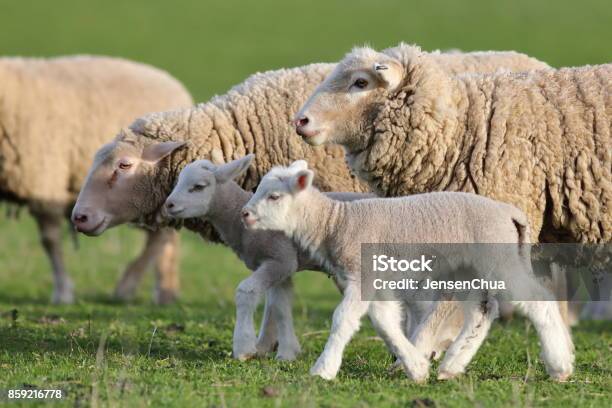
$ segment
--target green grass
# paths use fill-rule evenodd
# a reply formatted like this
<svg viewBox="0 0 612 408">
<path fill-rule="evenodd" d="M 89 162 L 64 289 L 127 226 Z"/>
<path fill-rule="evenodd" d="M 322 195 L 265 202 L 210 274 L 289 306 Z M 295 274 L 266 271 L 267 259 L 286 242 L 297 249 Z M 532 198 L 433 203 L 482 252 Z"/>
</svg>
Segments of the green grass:
<svg viewBox="0 0 612 408">
<path fill-rule="evenodd" d="M 230 359 L 232 327 L 234 322 L 233 289 L 249 273 L 233 254 L 219 246 L 204 245 L 194 234 L 183 234 L 181 304 L 160 309 L 151 304 L 152 276 L 148 278 L 134 305 L 113 304 L 109 295 L 125 263 L 137 253 L 142 243 L 141 233 L 121 227 L 94 239 L 80 236 L 80 250 L 74 250 L 66 233 L 66 255 L 70 272 L 76 282 L 79 301 L 75 306 L 50 306 L 51 276 L 31 218 L 24 214 L 19 222 L 0 218 L 0 388 L 31 386 L 64 389 L 69 393 L 65 405 L 132 406 L 408 406 L 610 406 L 612 383 L 612 329 L 610 323 L 583 323 L 573 331 L 577 350 L 576 374 L 570 383 L 557 384 L 547 379 L 538 356 L 539 351 L 533 329 L 522 320 L 495 327 L 463 379 L 417 387 L 402 375 L 386 373 L 392 359 L 367 323 L 350 345 L 338 379 L 330 384 L 306 375 L 324 343 L 332 311 L 339 297 L 326 277 L 308 272 L 296 278 L 295 324 L 305 352 L 294 364 L 262 359 L 241 363 Z M 254 1 L 70 1 L 0 0 L 0 55 L 52 55 L 78 53 L 111 54 L 143 61 L 165 68 L 184 81 L 199 102 L 224 91 L 253 72 L 320 61 L 336 61 L 355 44 L 389 47 L 400 41 L 415 42 L 426 48 L 507 49 L 520 50 L 557 66 L 607 62 L 611 60 L 612 8 L 608 0 L 546 2 L 534 0 L 498 1 L 367 1 L 335 2 L 320 0 L 297 3 L 266 0 Z"/>
<path fill-rule="evenodd" d="M 130 305 L 114 304 L 109 295 L 124 263 L 139 250 L 143 235 L 127 227 L 110 230 L 104 238 L 81 238 L 78 252 L 66 238 L 66 256 L 78 289 L 79 301 L 75 306 L 48 306 L 51 283 L 45 256 L 37 244 L 34 222 L 25 217 L 19 221 L 0 219 L 0 279 L 2 286 L 0 293 L 0 388 L 21 387 L 27 384 L 42 388 L 60 388 L 68 392 L 67 405 L 97 403 L 112 406 L 245 406 L 415 406 L 432 401 L 439 406 L 609 406 L 612 362 L 611 324 L 583 322 L 574 332 L 577 351 L 576 374 L 570 383 L 558 384 L 549 380 L 538 357 L 539 350 L 534 330 L 522 320 L 496 325 L 464 377 L 451 383 L 432 380 L 425 386 L 413 385 L 403 374 L 386 372 L 393 360 L 382 343 L 367 323 L 349 347 L 338 379 L 330 383 L 309 377 L 307 373 L 323 346 L 329 328 L 331 312 L 339 297 L 332 283 L 321 274 L 303 273 L 296 278 L 295 323 L 305 351 L 298 361 L 291 363 L 278 362 L 271 358 L 238 363 L 230 358 L 233 317 L 233 288 L 249 273 L 235 256 L 221 246 L 205 245 L 193 234 L 184 234 L 182 267 L 183 297 L 179 305 L 162 308 L 152 306 L 149 295 L 153 280 L 150 275 L 136 302 Z M 17 310 L 17 320 L 13 320 L 13 310 Z M 272 396 L 266 396 L 264 390 L 271 390 Z"/>
</svg>

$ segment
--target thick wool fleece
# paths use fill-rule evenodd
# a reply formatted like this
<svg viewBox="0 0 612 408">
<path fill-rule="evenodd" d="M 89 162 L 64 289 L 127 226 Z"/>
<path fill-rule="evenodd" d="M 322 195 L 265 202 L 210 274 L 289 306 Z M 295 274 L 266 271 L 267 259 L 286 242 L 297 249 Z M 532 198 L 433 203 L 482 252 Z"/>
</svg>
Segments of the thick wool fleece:
<svg viewBox="0 0 612 408">
<path fill-rule="evenodd" d="M 463 74 L 452 76 L 440 69 L 433 58 L 416 47 L 405 46 L 393 56 L 402 61 L 407 74 L 400 89 L 388 94 L 374 106 L 373 119 L 361 145 L 347 155 L 350 165 L 378 193 L 385 196 L 398 196 L 431 191 L 459 191 L 472 192 L 515 205 L 528 214 L 534 236 L 545 242 L 609 242 L 612 238 L 612 65 L 534 71 L 525 73 Z"/>
<path fill-rule="evenodd" d="M 251 153 L 256 155 L 254 165 L 239 182 L 247 190 L 253 189 L 268 170 L 277 165 L 286 165 L 297 159 L 305 159 L 317 173 L 314 184 L 323 191 L 347 191 L 362 192 L 369 191 L 367 184 L 353 176 L 346 165 L 344 150 L 337 146 L 313 148 L 301 142 L 291 122 L 295 114 L 306 99 L 332 70 L 336 64 L 314 64 L 296 68 L 284 69 L 255 74 L 223 95 L 190 109 L 151 114 L 138 120 L 128 129 L 123 131 L 123 135 L 142 145 L 160 141 L 177 140 L 189 141 L 187 147 L 176 152 L 150 181 L 155 187 L 156 192 L 148 203 L 143 203 L 143 222 L 153 227 L 157 223 L 152 215 L 163 203 L 173 186 L 182 168 L 195 159 L 208 159 L 216 163 L 225 163 Z M 525 70 L 546 67 L 544 63 L 517 53 L 509 52 L 498 53 L 480 52 L 472 54 L 435 54 L 439 65 L 450 72 L 462 72 L 466 69 L 493 71 L 500 69 Z M 210 231 L 202 225 L 194 226 L 194 220 L 189 220 L 187 226 L 207 235 Z"/>
<path fill-rule="evenodd" d="M 147 112 L 187 107 L 193 104 L 190 95 L 178 81 L 165 72 L 146 65 L 110 57 L 75 56 L 47 59 L 19 58 L 0 58 L 0 197 L 28 204 L 31 209 L 49 211 L 53 208 L 62 212 L 75 201 L 95 151 L 112 137 L 116 129 L 126 125 Z"/>
</svg>

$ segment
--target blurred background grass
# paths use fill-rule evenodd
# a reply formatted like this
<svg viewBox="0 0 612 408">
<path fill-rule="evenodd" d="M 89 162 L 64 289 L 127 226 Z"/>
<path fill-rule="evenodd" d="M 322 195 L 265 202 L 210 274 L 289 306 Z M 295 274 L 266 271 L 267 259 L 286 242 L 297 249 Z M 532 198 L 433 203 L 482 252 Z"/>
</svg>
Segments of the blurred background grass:
<svg viewBox="0 0 612 408">
<path fill-rule="evenodd" d="M 482 352 L 491 358 L 475 362 L 471 374 L 461 382 L 415 389 L 401 376 L 389 377 L 385 370 L 390 361 L 381 345 L 369 349 L 371 331 L 366 330 L 351 347 L 341 382 L 326 386 L 303 377 L 323 343 L 333 307 L 339 295 L 323 275 L 303 274 L 297 278 L 296 323 L 299 334 L 316 333 L 306 341 L 306 354 L 299 364 L 285 365 L 263 362 L 240 365 L 225 358 L 231 346 L 234 286 L 249 273 L 233 254 L 221 246 L 204 245 L 194 234 L 184 234 L 181 266 L 183 291 L 180 305 L 164 309 L 150 307 L 151 275 L 133 306 L 116 305 L 109 302 L 116 280 L 126 263 L 136 255 L 143 241 L 141 234 L 127 227 L 112 229 L 99 238 L 79 237 L 80 249 L 75 251 L 66 232 L 65 245 L 68 269 L 76 284 L 78 305 L 57 307 L 48 305 L 51 289 L 51 274 L 32 221 L 25 213 L 18 221 L 8 219 L 0 214 L 0 388 L 26 383 L 44 385 L 53 384 L 70 389 L 80 398 L 89 399 L 89 386 L 105 378 L 105 394 L 99 398 L 115 403 L 124 399 L 124 392 L 137 400 L 146 394 L 146 403 L 193 402 L 236 405 L 261 396 L 260 387 L 269 383 L 290 389 L 279 394 L 297 406 L 307 402 L 353 405 L 364 398 L 369 405 L 413 404 L 412 395 L 425 396 L 444 405 L 515 405 L 550 404 L 596 405 L 609 401 L 610 367 L 610 326 L 582 326 L 576 334 L 579 346 L 577 383 L 567 387 L 546 382 L 540 363 L 532 374 L 539 378 L 534 384 L 523 383 L 524 362 L 538 354 L 532 331 L 527 344 L 520 323 L 511 336 L 496 329 Z M 419 44 L 425 49 L 518 50 L 556 66 L 604 63 L 612 59 L 612 4 L 610 0 L 558 1 L 528 0 L 500 1 L 480 0 L 288 1 L 108 0 L 74 1 L 0 0 L 0 55 L 47 56 L 81 53 L 121 56 L 162 67 L 184 82 L 197 101 L 204 101 L 238 83 L 253 72 L 323 61 L 338 61 L 352 46 L 368 44 L 381 49 L 402 41 Z M 110 331 L 107 370 L 99 374 L 95 354 L 101 331 Z M 185 326 L 176 339 L 172 333 L 155 342 L 151 336 L 152 327 L 168 327 L 177 322 Z M 494 369 L 511 380 L 491 381 L 486 374 Z M 11 323 L 7 310 L 19 309 L 19 324 Z M 228 383 L 230 388 L 209 388 L 213 382 Z M 44 316 L 61 316 L 58 324 Z M 132 351 L 143 359 L 132 359 Z"/>
<path fill-rule="evenodd" d="M 165 68 L 185 82 L 198 101 L 204 101 L 214 94 L 223 92 L 255 71 L 326 61 L 336 61 L 354 45 L 369 44 L 376 47 L 390 47 L 401 41 L 416 43 L 427 49 L 459 48 L 463 50 L 510 49 L 524 52 L 556 66 L 565 66 L 609 62 L 612 52 L 612 8 L 609 0 L 557 1 L 533 0 L 495 1 L 485 0 L 391 0 L 315 1 L 301 2 L 265 0 L 253 1 L 221 0 L 178 0 L 174 1 L 142 0 L 119 1 L 110 0 L 70 1 L 0 0 L 0 55 L 49 55 L 80 53 L 107 54 L 127 57 Z"/>
</svg>

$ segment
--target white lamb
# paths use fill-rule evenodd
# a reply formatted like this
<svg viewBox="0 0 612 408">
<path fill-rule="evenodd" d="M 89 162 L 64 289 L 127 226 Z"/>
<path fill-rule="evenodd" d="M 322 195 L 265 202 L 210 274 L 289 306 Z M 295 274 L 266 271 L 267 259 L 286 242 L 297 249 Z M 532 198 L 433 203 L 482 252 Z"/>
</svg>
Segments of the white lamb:
<svg viewBox="0 0 612 408">
<path fill-rule="evenodd" d="M 389 243 L 517 243 L 513 256 L 483 256 L 470 265 L 478 278 L 499 277 L 505 267 L 524 266 L 518 270 L 512 270 L 512 276 L 526 287 L 535 288 L 539 286 L 532 273 L 530 262 L 524 258 L 529 238 L 526 215 L 515 207 L 473 194 L 444 192 L 423 194 L 398 198 L 376 198 L 347 202 L 334 201 L 312 187 L 313 173 L 304 161 L 296 161 L 289 168 L 277 167 L 264 176 L 256 192 L 243 209 L 243 222 L 251 228 L 281 230 L 300 247 L 316 256 L 327 269 L 333 271 L 335 278 L 344 288 L 344 297 L 334 313 L 330 335 L 323 352 L 311 370 L 311 374 L 333 380 L 340 367 L 344 348 L 359 326 L 361 317 L 367 313 L 376 329 L 412 379 L 420 383 L 428 378 L 429 361 L 404 335 L 401 329 L 401 304 L 395 301 L 369 301 L 361 297 L 361 244 L 370 242 Z M 543 351 L 542 356 L 549 375 L 560 382 L 566 380 L 573 371 L 573 343 L 554 302 L 529 302 L 513 302 L 533 323 L 539 335 Z M 462 301 L 466 320 L 461 333 L 449 348 L 440 366 L 439 379 L 453 378 L 463 372 L 483 341 L 497 313 L 497 304 L 493 293 L 486 303 Z"/>
<path fill-rule="evenodd" d="M 236 293 L 236 320 L 233 343 L 233 354 L 235 358 L 243 360 L 272 349 L 271 342 L 278 338 L 277 358 L 281 360 L 294 360 L 301 349 L 294 332 L 291 308 L 292 290 L 290 278 L 297 272 L 305 269 L 325 271 L 321 264 L 299 248 L 280 231 L 255 231 L 246 229 L 241 220 L 241 209 L 253 195 L 246 191 L 234 180 L 246 172 L 255 155 L 248 155 L 240 159 L 221 165 L 216 165 L 206 159 L 192 162 L 181 171 L 176 185 L 166 201 L 165 210 L 170 217 L 179 219 L 200 218 L 211 223 L 221 238 L 240 258 L 253 273 L 239 284 Z M 433 324 L 423 326 L 420 338 L 425 343 L 426 353 L 433 352 L 438 356 L 457 335 L 459 324 L 454 321 L 449 328 L 440 328 Z M 277 336 L 263 329 L 257 342 L 255 336 L 253 316 L 260 298 L 266 292 L 266 306 L 262 327 L 266 327 L 271 316 L 276 323 Z M 411 308 L 413 315 L 407 316 L 411 322 L 411 333 L 415 330 L 416 324 L 431 308 L 430 302 L 419 302 Z M 348 201 L 375 197 L 371 194 L 345 192 L 324 193 L 335 200 Z M 447 313 L 453 312 L 448 308 Z"/>
</svg>

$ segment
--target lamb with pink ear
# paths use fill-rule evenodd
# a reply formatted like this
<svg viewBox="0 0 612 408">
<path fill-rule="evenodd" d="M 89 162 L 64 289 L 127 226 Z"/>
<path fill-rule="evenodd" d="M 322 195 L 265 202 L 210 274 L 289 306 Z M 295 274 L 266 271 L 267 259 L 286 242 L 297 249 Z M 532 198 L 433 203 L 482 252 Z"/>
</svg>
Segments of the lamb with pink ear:
<svg viewBox="0 0 612 408">
<path fill-rule="evenodd" d="M 535 291 L 544 290 L 535 278 L 521 245 L 529 243 L 529 229 L 526 215 L 513 206 L 472 194 L 444 192 L 423 194 L 397 198 L 373 198 L 349 202 L 334 201 L 311 186 L 314 174 L 305 161 L 297 161 L 288 167 L 276 167 L 264 176 L 257 190 L 243 209 L 244 223 L 250 228 L 279 230 L 292 239 L 299 248 L 315 256 L 344 288 L 343 298 L 334 313 L 330 335 L 323 352 L 311 370 L 311 374 L 333 380 L 340 367 L 344 348 L 358 329 L 363 315 L 368 314 L 374 326 L 410 377 L 417 382 L 426 382 L 429 370 L 429 361 L 420 348 L 406 338 L 401 328 L 401 303 L 397 301 L 374 301 L 363 299 L 361 292 L 361 244 L 374 242 L 427 244 L 434 243 L 516 243 L 516 252 L 481 257 L 471 266 L 479 278 L 504 278 L 504 270 L 512 270 L 513 276 Z M 574 358 L 572 340 L 555 303 L 543 301 L 511 302 L 533 322 L 540 338 L 544 363 L 550 377 L 563 382 L 572 374 Z M 461 332 L 448 349 L 439 368 L 438 379 L 449 379 L 462 374 L 484 340 L 493 321 L 497 316 L 497 299 L 491 294 L 483 308 L 480 302 L 461 301 L 466 318 Z M 449 265 L 459 268 L 461 264 L 449 259 Z M 520 299 L 521 294 L 515 293 L 513 299 Z M 525 266 L 516 270 L 517 265 Z"/>
</svg>

